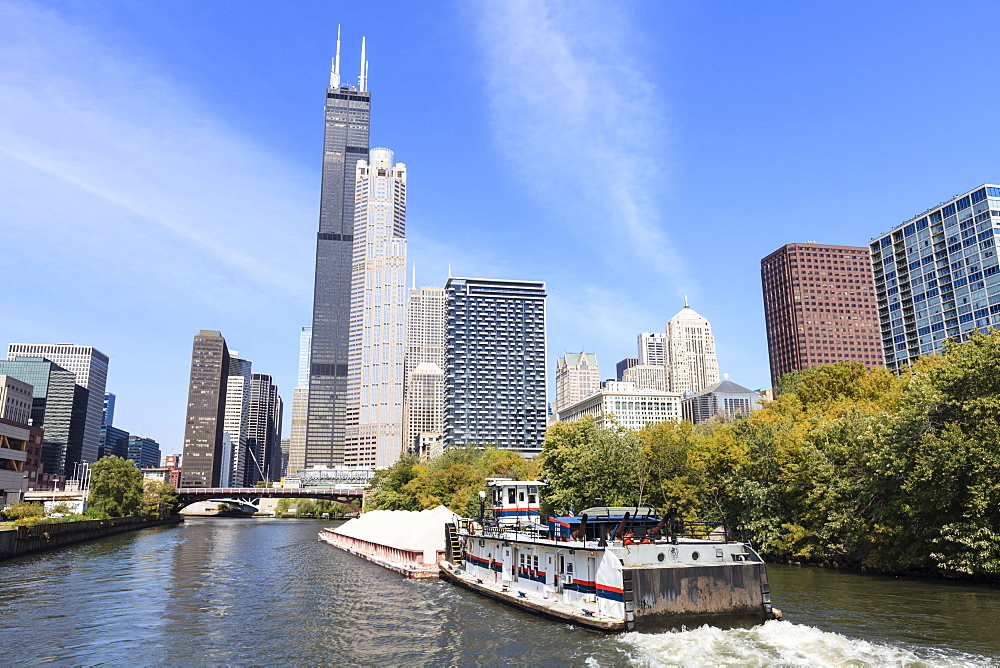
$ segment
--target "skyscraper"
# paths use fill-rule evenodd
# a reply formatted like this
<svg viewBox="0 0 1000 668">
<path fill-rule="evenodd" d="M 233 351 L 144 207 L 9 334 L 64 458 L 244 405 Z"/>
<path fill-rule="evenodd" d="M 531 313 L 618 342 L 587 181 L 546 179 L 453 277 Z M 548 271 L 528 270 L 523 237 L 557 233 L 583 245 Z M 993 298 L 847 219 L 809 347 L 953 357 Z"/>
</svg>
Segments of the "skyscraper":
<svg viewBox="0 0 1000 668">
<path fill-rule="evenodd" d="M 369 155 L 370 95 L 367 89 L 367 65 L 364 38 L 358 87 L 340 84 L 340 40 L 338 27 L 337 49 L 326 95 L 324 145 L 319 228 L 317 240 L 307 431 L 304 458 L 306 466 L 343 464 L 347 417 L 347 397 L 351 303 L 351 283 L 355 217 L 355 188 L 357 163 Z"/>
<path fill-rule="evenodd" d="M 920 355 L 938 352 L 946 339 L 964 341 L 976 330 L 983 330 L 1000 325 L 1000 268 L 996 249 L 1000 234 L 1000 185 L 985 184 L 976 189 L 935 206 L 874 239 L 870 245 L 871 258 L 885 363 L 888 368 L 901 372 Z"/>
<path fill-rule="evenodd" d="M 666 361 L 666 334 L 658 332 L 653 333 L 643 332 L 637 336 L 637 344 L 639 365 L 658 366 L 664 366 Z"/>
<path fill-rule="evenodd" d="M 252 373 L 250 383 L 250 412 L 247 445 L 250 456 L 247 462 L 246 485 L 251 486 L 262 480 L 275 480 L 276 467 L 274 460 L 280 461 L 280 435 L 283 410 L 277 387 L 269 374 Z"/>
<path fill-rule="evenodd" d="M 292 391 L 291 417 L 290 434 L 284 456 L 287 461 L 286 468 L 288 475 L 296 475 L 299 470 L 305 468 L 305 452 L 307 431 L 311 341 L 312 341 L 312 326 L 305 326 L 300 329 L 299 360 L 297 385 Z"/>
<path fill-rule="evenodd" d="M 90 403 L 90 392 L 76 383 L 76 374 L 48 360 L 37 357 L 22 357 L 14 361 L 0 361 L 0 372 L 32 386 L 31 422 L 34 427 L 44 427 L 42 458 L 45 473 L 59 475 L 71 475 L 76 465 L 82 461 L 81 454 Z"/>
<path fill-rule="evenodd" d="M 113 426 L 113 421 L 116 399 L 116 395 L 112 393 L 106 393 L 104 399 L 103 418 L 102 425 Z"/>
<path fill-rule="evenodd" d="M 181 481 L 181 487 L 219 487 L 222 470 L 231 468 L 228 463 L 224 466 L 222 460 L 226 396 L 230 357 L 225 340 L 219 331 L 203 330 L 194 338 L 183 451 L 183 463 Z"/>
<path fill-rule="evenodd" d="M 109 358 L 94 347 L 69 344 L 41 345 L 36 344 L 9 344 L 7 360 L 15 360 L 26 357 L 40 357 L 50 361 L 75 374 L 76 384 L 88 391 L 86 418 L 78 462 L 96 462 L 100 438 L 100 428 L 103 423 L 104 399 L 108 369 Z"/>
<path fill-rule="evenodd" d="M 540 452 L 547 422 L 545 343 L 545 284 L 541 282 L 491 279 L 449 278 L 446 285 L 447 317 L 445 387 L 445 419 L 444 444 L 448 447 L 490 444 L 532 455 Z"/>
<path fill-rule="evenodd" d="M 355 205 L 354 264 L 352 279 L 351 321 L 348 396 L 348 431 L 346 437 L 344 463 L 349 466 L 386 468 L 397 461 L 402 449 L 403 360 L 406 341 L 406 310 L 407 306 L 405 218 L 406 208 L 406 168 L 402 163 L 394 164 L 393 152 L 383 147 L 371 150 L 370 161 L 359 161 L 357 167 Z"/>
<path fill-rule="evenodd" d="M 622 381 L 626 370 L 639 364 L 638 358 L 626 358 L 619 361 L 616 365 L 616 378 L 618 381 Z"/>
<path fill-rule="evenodd" d="M 809 243 L 793 243 L 782 247 L 761 260 L 761 273 L 772 387 L 776 387 L 780 376 L 791 371 L 804 369 L 817 364 L 849 360 L 861 361 L 867 367 L 882 366 L 882 354 L 878 326 L 877 310 L 867 248 L 820 245 Z"/>
<path fill-rule="evenodd" d="M 415 287 L 410 290 L 406 332 L 407 342 L 404 358 L 404 451 L 418 454 L 421 434 L 439 440 L 443 432 L 444 400 L 445 332 L 445 290 L 439 287 Z"/>
<path fill-rule="evenodd" d="M 552 407 L 553 411 L 559 416 L 560 412 L 567 407 L 574 404 L 600 390 L 600 374 L 596 354 L 583 352 L 579 353 L 567 353 L 557 358 L 556 371 L 556 399 Z"/>
<path fill-rule="evenodd" d="M 666 323 L 666 367 L 667 389 L 672 392 L 697 392 L 719 381 L 719 373 L 714 339 L 709 321 L 689 307 L 685 297 L 685 307 Z"/>
<path fill-rule="evenodd" d="M 231 351 L 229 366 L 226 382 L 226 391 L 224 431 L 228 434 L 231 448 L 228 479 L 219 480 L 221 486 L 243 487 L 246 483 L 246 475 L 249 457 L 248 446 L 251 392 L 250 385 L 252 370 L 252 361 L 237 357 L 237 351 Z"/>
</svg>

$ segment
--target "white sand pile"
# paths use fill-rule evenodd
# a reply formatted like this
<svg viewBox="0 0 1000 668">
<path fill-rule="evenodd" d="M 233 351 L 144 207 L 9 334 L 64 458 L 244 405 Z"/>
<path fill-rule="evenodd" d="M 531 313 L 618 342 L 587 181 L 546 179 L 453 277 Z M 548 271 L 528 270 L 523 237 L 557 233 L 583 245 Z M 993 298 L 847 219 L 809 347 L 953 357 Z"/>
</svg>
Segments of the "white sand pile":
<svg viewBox="0 0 1000 668">
<path fill-rule="evenodd" d="M 352 519 L 335 529 L 334 533 L 369 542 L 396 548 L 424 552 L 426 563 L 434 563 L 437 550 L 445 549 L 445 535 L 444 524 L 455 521 L 455 513 L 442 505 L 432 509 L 421 511 L 393 511 L 377 510 L 364 513 L 358 518 Z"/>
</svg>

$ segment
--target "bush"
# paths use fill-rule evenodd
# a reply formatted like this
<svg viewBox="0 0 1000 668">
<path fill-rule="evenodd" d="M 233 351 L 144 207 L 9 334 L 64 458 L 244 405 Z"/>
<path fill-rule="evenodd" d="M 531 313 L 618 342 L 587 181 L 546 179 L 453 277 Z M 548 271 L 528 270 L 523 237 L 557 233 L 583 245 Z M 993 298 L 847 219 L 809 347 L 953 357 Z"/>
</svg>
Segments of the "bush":
<svg viewBox="0 0 1000 668">
<path fill-rule="evenodd" d="M 3 509 L 3 515 L 10 520 L 19 520 L 31 517 L 43 517 L 45 514 L 44 505 L 39 502 L 26 502 L 22 501 L 8 506 Z"/>
</svg>

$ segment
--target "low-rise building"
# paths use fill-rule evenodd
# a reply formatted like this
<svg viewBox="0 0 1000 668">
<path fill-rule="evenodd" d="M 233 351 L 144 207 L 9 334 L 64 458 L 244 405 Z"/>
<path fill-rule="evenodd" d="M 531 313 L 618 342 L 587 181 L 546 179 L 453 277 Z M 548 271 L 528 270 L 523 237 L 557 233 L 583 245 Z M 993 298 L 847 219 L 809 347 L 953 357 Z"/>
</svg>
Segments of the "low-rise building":
<svg viewBox="0 0 1000 668">
<path fill-rule="evenodd" d="M 651 390 L 666 391 L 666 372 L 665 365 L 636 365 L 629 368 L 623 372 L 621 380 L 634 383 L 637 389 L 644 390 Z"/>
<path fill-rule="evenodd" d="M 748 416 L 762 407 L 760 394 L 728 380 L 724 381 L 712 385 L 700 392 L 690 394 L 683 399 L 682 404 L 683 418 L 695 424 L 704 422 L 717 415 L 732 418 L 739 416 Z"/>
<path fill-rule="evenodd" d="M 27 458 L 30 435 L 27 425 L 19 425 L 8 420 L 2 420 L 0 424 L 0 506 L 19 502 L 27 486 L 27 479 L 24 469 Z"/>
<path fill-rule="evenodd" d="M 567 422 L 575 422 L 589 415 L 593 416 L 599 426 L 609 426 L 615 423 L 627 429 L 638 430 L 652 424 L 667 421 L 679 422 L 681 418 L 681 394 L 657 390 L 638 389 L 633 382 L 621 381 L 607 381 L 599 392 L 565 408 L 560 414 L 560 420 Z"/>
</svg>

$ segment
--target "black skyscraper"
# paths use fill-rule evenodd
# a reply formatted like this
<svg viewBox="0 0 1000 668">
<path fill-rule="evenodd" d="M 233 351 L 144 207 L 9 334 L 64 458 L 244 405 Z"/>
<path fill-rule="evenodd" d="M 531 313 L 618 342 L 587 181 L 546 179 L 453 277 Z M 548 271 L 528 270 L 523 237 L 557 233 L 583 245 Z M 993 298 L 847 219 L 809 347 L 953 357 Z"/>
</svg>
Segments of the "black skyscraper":
<svg viewBox="0 0 1000 668">
<path fill-rule="evenodd" d="M 307 434 L 305 452 L 305 466 L 343 464 L 347 400 L 348 362 L 355 197 L 355 175 L 357 161 L 367 158 L 369 151 L 370 95 L 367 89 L 367 63 L 363 39 L 360 76 L 357 87 L 340 84 L 340 41 L 338 28 L 337 53 L 326 94 L 324 148 L 319 229 L 317 242 Z"/>
</svg>

